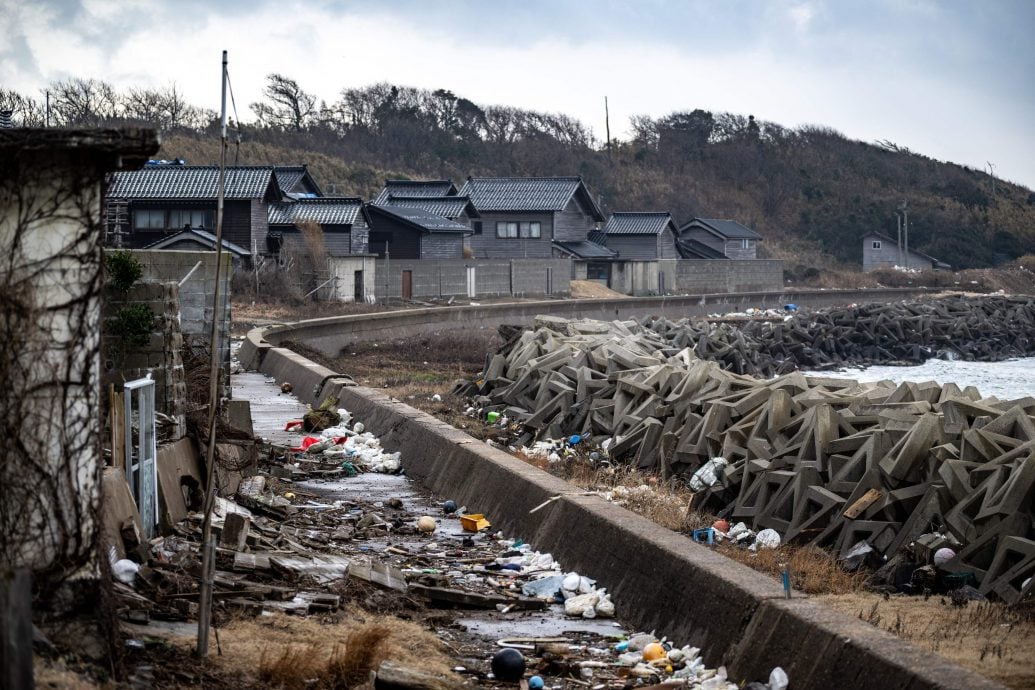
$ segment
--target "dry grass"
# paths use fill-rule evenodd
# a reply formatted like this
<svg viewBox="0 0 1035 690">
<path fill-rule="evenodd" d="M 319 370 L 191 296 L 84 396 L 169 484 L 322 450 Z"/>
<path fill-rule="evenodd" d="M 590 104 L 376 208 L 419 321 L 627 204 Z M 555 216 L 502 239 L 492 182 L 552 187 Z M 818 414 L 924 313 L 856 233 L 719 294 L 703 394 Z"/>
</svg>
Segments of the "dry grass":
<svg viewBox="0 0 1035 690">
<path fill-rule="evenodd" d="M 861 591 L 865 588 L 870 572 L 847 572 L 842 569 L 834 556 L 815 547 L 784 545 L 776 549 L 759 549 L 756 553 L 726 542 L 717 547 L 719 552 L 728 557 L 781 580 L 785 567 L 789 572 L 792 588 L 810 594 L 847 594 Z"/>
<path fill-rule="evenodd" d="M 933 596 L 928 598 L 896 596 L 885 599 L 879 594 L 857 593 L 841 596 L 823 596 L 818 599 L 835 609 L 858 618 L 925 649 L 1013 688 L 1035 688 L 1035 660 L 1030 652 L 1035 641 L 1035 609 L 1031 604 L 1014 607 L 996 603 L 972 602 L 963 607 L 954 607 L 947 597 Z"/>
<path fill-rule="evenodd" d="M 87 676 L 67 667 L 62 659 L 47 659 L 34 655 L 33 664 L 33 671 L 36 689 L 85 690 L 106 690 L 116 687 L 110 683 L 100 684 Z"/>
<path fill-rule="evenodd" d="M 372 615 L 358 610 L 351 610 L 340 620 L 325 623 L 313 618 L 300 618 L 281 615 L 235 621 L 220 630 L 222 656 L 211 656 L 211 663 L 221 676 L 241 678 L 257 686 L 290 690 L 306 688 L 323 689 L 361 687 L 382 661 L 390 660 L 451 678 L 452 663 L 437 637 L 416 624 L 391 616 Z M 460 678 L 453 678 L 457 687 L 461 684 Z"/>
</svg>

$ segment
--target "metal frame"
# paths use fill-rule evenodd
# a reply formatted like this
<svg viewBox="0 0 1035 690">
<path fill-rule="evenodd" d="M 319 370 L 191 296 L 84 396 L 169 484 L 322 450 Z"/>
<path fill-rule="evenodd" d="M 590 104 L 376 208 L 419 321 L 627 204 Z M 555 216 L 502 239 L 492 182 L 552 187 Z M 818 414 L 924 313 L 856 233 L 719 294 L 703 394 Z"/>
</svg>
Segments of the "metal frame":
<svg viewBox="0 0 1035 690">
<path fill-rule="evenodd" d="M 155 418 L 155 380 L 144 378 L 124 383 L 124 435 L 126 476 L 139 512 L 146 538 L 150 539 L 155 536 L 158 518 L 157 452 Z M 132 430 L 134 402 L 137 413 L 137 433 L 135 439 Z"/>
</svg>

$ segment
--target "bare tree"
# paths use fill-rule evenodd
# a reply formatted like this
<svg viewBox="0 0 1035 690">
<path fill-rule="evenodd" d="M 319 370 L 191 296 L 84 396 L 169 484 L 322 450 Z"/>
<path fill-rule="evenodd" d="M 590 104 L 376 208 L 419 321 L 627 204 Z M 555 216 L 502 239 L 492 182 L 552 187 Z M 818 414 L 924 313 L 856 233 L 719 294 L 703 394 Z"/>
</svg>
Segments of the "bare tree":
<svg viewBox="0 0 1035 690">
<path fill-rule="evenodd" d="M 263 91 L 267 102 L 254 103 L 250 106 L 262 125 L 299 131 L 304 130 L 318 113 L 315 96 L 304 91 L 294 79 L 278 74 L 272 73 L 267 76 L 267 84 Z"/>
<path fill-rule="evenodd" d="M 53 82 L 49 87 L 52 97 L 52 111 L 56 124 L 67 126 L 88 125 L 94 126 L 103 124 L 121 116 L 121 98 L 110 83 L 94 79 L 73 78 L 68 80 Z"/>
<path fill-rule="evenodd" d="M 11 110 L 13 117 L 13 122 L 22 127 L 40 127 L 45 125 L 45 115 L 44 108 L 40 102 L 12 90 L 0 87 L 0 110 Z"/>
</svg>

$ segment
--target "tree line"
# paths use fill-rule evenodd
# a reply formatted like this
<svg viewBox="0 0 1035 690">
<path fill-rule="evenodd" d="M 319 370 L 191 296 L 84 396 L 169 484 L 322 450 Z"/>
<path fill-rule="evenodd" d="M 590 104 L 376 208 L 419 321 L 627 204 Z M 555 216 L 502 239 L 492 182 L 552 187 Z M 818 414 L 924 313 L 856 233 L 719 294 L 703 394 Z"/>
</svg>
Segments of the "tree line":
<svg viewBox="0 0 1035 690">
<path fill-rule="evenodd" d="M 567 115 L 498 105 L 481 105 L 445 89 L 422 89 L 383 83 L 342 90 L 334 101 L 320 100 L 287 75 L 269 74 L 260 100 L 249 105 L 253 121 L 232 123 L 244 143 L 283 153 L 281 163 L 299 163 L 312 151 L 349 164 L 348 178 L 321 180 L 339 190 L 370 197 L 385 175 L 464 178 L 468 175 L 581 175 L 606 210 L 668 210 L 679 224 L 694 216 L 733 218 L 763 233 L 762 254 L 786 259 L 823 257 L 856 265 L 861 259 L 861 236 L 870 230 L 895 235 L 897 208 L 904 199 L 910 205 L 910 246 L 959 267 L 989 266 L 1035 250 L 1035 193 L 997 179 L 994 197 L 989 176 L 964 166 L 936 161 L 888 141 L 864 144 L 823 125 L 789 128 L 748 115 L 689 108 L 659 117 L 636 115 L 629 122 L 630 137 L 601 142 L 585 124 Z M 106 82 L 92 79 L 69 79 L 49 85 L 51 126 L 147 124 L 167 132 L 165 156 L 180 157 L 169 142 L 211 138 L 217 133 L 216 112 L 188 104 L 175 86 L 119 91 Z M 47 118 L 43 101 L 0 87 L 0 109 L 13 110 L 16 125 L 41 126 Z"/>
</svg>

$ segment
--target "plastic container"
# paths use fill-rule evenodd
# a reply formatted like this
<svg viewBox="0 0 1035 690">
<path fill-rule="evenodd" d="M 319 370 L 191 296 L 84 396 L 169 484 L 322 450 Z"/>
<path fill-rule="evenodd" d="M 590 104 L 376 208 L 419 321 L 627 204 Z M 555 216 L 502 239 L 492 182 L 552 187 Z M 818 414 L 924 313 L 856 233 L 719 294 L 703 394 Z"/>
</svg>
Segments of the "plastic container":
<svg viewBox="0 0 1035 690">
<path fill-rule="evenodd" d="M 470 514 L 461 516 L 460 519 L 461 524 L 464 530 L 471 532 L 477 532 L 483 529 L 490 527 L 491 523 L 487 520 L 483 514 Z"/>
</svg>

